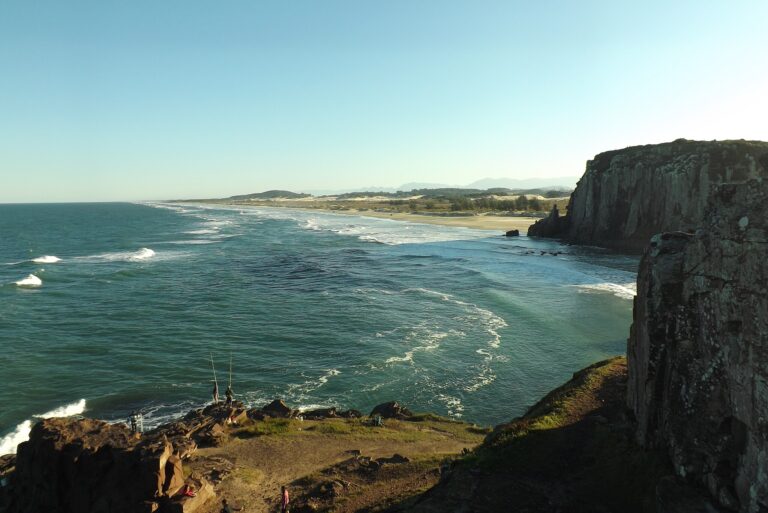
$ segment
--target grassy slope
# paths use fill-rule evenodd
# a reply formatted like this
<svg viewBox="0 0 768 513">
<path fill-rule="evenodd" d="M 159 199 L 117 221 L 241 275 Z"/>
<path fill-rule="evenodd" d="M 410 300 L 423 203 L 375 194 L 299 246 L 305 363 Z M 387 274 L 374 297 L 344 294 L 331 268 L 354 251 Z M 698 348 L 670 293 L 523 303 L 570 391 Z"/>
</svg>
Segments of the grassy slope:
<svg viewBox="0 0 768 513">
<path fill-rule="evenodd" d="M 449 511 L 482 511 L 645 512 L 654 511 L 654 488 L 660 477 L 672 472 L 665 458 L 656 453 L 643 450 L 633 444 L 631 425 L 625 415 L 626 360 L 622 357 L 598 363 L 575 374 L 573 379 L 551 393 L 530 409 L 526 416 L 500 426 L 469 456 L 458 462 L 447 478 L 438 486 L 421 496 L 413 498 L 392 509 L 425 513 Z"/>
<path fill-rule="evenodd" d="M 272 419 L 253 423 L 231 430 L 232 440 L 223 447 L 200 450 L 200 457 L 223 457 L 235 463 L 235 471 L 219 486 L 218 493 L 251 511 L 272 511 L 276 508 L 279 486 L 286 483 L 292 491 L 295 512 L 408 512 L 421 513 L 518 511 L 523 512 L 654 512 L 655 483 L 672 472 L 665 458 L 654 452 L 642 450 L 632 443 L 632 425 L 626 414 L 626 360 L 622 357 L 600 362 L 574 374 L 574 378 L 545 397 L 524 416 L 490 431 L 425 413 L 407 421 L 388 420 L 383 428 L 373 427 L 358 419 L 334 419 L 315 421 Z M 396 455 L 407 456 L 408 462 L 379 466 L 369 461 Z M 441 477 L 440 467 L 451 461 L 450 469 Z M 205 513 L 217 511 L 213 503 Z"/>
<path fill-rule="evenodd" d="M 204 466 L 212 459 L 223 458 L 234 463 L 234 470 L 217 488 L 217 493 L 249 511 L 276 511 L 280 485 L 288 485 L 293 497 L 294 511 L 328 511 L 347 512 L 380 509 L 425 491 L 437 482 L 439 462 L 480 444 L 490 430 L 430 415 L 421 415 L 411 421 L 387 420 L 383 427 L 374 427 L 362 419 L 329 419 L 321 421 L 299 421 L 295 419 L 268 419 L 264 421 L 253 421 L 229 431 L 231 440 L 221 447 L 201 449 L 189 466 L 193 468 Z M 354 450 L 370 458 L 388 458 L 398 453 L 411 461 L 373 469 L 358 465 Z M 334 480 L 348 484 L 339 495 L 318 494 L 317 489 Z M 207 505 L 205 513 L 218 511 L 216 502 Z M 298 508 L 302 505 L 312 504 L 312 508 Z"/>
</svg>

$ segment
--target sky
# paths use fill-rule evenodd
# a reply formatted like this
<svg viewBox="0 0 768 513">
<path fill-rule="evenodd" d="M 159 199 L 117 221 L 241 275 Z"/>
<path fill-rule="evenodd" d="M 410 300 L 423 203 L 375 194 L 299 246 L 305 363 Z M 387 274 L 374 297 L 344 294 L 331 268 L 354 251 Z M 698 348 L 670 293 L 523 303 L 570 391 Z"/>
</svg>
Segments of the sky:
<svg viewBox="0 0 768 513">
<path fill-rule="evenodd" d="M 487 177 L 534 178 L 582 175 L 586 161 L 601 151 L 677 139 L 768 139 L 767 1 L 761 0 L 530 1 L 334 0 L 217 1 L 6 0 L 0 3 L 0 202 L 95 201 L 219 197 L 279 188 L 297 191 L 399 186 L 410 181 L 465 184 Z"/>
</svg>

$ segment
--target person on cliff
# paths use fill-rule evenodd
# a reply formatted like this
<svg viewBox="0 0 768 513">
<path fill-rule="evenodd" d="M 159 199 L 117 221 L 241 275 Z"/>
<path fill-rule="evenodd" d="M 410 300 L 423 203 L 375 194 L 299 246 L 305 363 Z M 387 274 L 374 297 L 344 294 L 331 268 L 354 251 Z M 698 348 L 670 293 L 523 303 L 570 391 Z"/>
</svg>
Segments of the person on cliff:
<svg viewBox="0 0 768 513">
<path fill-rule="evenodd" d="M 213 398 L 213 403 L 218 405 L 219 399 L 218 383 L 216 382 L 215 381 L 212 394 Z"/>
<path fill-rule="evenodd" d="M 232 389 L 230 384 L 230 386 L 228 386 L 225 392 L 226 400 L 226 405 L 230 407 L 233 401 L 233 393 Z"/>
<path fill-rule="evenodd" d="M 289 506 L 290 500 L 288 491 L 286 487 L 282 485 L 281 490 L 281 513 L 289 513 Z"/>
</svg>

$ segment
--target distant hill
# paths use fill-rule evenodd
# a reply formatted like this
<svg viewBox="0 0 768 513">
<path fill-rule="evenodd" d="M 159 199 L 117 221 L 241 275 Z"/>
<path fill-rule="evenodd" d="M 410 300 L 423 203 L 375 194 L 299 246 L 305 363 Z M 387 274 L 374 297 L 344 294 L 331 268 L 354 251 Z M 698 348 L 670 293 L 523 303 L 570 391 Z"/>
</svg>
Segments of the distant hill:
<svg viewBox="0 0 768 513">
<path fill-rule="evenodd" d="M 568 196 L 573 190 L 560 187 L 545 187 L 530 189 L 491 188 L 485 189 L 465 188 L 445 187 L 443 188 L 426 188 L 406 190 L 400 190 L 396 192 L 366 191 L 351 192 L 337 195 L 337 199 L 344 200 L 376 196 L 396 199 L 400 199 L 418 196 L 425 198 L 456 198 L 460 197 L 475 198 L 487 197 L 492 195 L 497 196 L 526 195 L 542 196 L 547 198 L 551 198 Z"/>
<path fill-rule="evenodd" d="M 290 191 L 280 190 L 270 190 L 264 192 L 233 196 L 227 199 L 236 200 L 261 199 L 296 199 L 308 197 L 311 195 L 304 193 L 295 193 Z"/>
<path fill-rule="evenodd" d="M 466 188 L 486 189 L 495 188 L 505 188 L 517 190 L 522 189 L 544 189 L 559 188 L 573 190 L 579 178 L 578 176 L 546 178 L 515 179 L 509 178 L 483 178 L 467 185 Z"/>
<path fill-rule="evenodd" d="M 459 186 L 437 183 L 432 183 L 410 182 L 402 185 L 395 190 L 390 192 L 403 191 L 409 191 L 423 189 L 440 189 L 457 188 L 461 186 Z"/>
</svg>

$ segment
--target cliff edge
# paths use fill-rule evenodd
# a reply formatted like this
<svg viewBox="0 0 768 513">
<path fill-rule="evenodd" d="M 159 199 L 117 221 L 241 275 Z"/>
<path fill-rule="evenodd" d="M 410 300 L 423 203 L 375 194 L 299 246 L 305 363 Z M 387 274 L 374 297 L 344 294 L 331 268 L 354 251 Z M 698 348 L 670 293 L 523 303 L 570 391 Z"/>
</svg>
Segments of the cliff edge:
<svg viewBox="0 0 768 513">
<path fill-rule="evenodd" d="M 628 403 L 637 418 L 637 439 L 641 444 L 666 450 L 673 463 L 677 475 L 706 487 L 722 506 L 745 513 L 768 512 L 768 270 L 766 263 L 768 244 L 768 182 L 755 179 L 715 186 L 709 200 L 705 220 L 694 233 L 666 233 L 654 237 L 640 264 L 633 325 L 628 345 L 629 372 Z M 749 154 L 744 154 L 741 162 L 749 162 Z"/>
<path fill-rule="evenodd" d="M 768 143 L 756 141 L 692 141 L 680 139 L 669 143 L 639 146 L 601 153 L 587 163 L 586 169 L 570 199 L 567 215 L 561 217 L 556 213 L 532 225 L 528 231 L 528 236 L 557 237 L 573 243 L 600 246 L 639 253 L 645 248 L 653 235 L 665 231 L 684 231 L 696 229 L 703 220 L 708 198 L 716 186 L 726 183 L 742 183 L 760 177 L 768 179 Z"/>
</svg>

